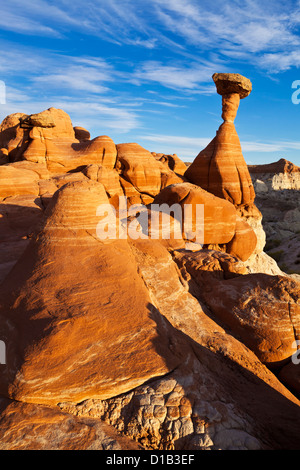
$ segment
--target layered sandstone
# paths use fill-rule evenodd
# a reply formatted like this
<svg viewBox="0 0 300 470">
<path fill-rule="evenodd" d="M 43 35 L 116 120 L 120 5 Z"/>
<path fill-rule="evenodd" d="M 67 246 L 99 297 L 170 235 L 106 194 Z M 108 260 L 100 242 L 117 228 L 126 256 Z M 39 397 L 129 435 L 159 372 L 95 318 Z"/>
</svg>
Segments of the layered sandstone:
<svg viewBox="0 0 300 470">
<path fill-rule="evenodd" d="M 168 348 L 169 340 L 165 335 L 164 323 L 153 306 L 147 290 L 137 273 L 137 266 L 124 239 L 106 244 L 97 238 L 96 229 L 100 219 L 96 214 L 99 204 L 109 202 L 102 184 L 89 182 L 69 183 L 58 191 L 47 209 L 47 217 L 23 255 L 1 286 L 1 315 L 0 326 L 1 336 L 7 346 L 7 364 L 1 367 L 0 389 L 3 395 L 21 401 L 54 405 L 61 401 L 68 400 L 77 402 L 87 398 L 106 398 L 133 388 L 154 376 L 163 375 L 178 364 L 179 357 Z"/>
<path fill-rule="evenodd" d="M 134 143 L 116 145 L 108 136 L 101 136 L 91 140 L 88 130 L 73 126 L 70 117 L 53 108 L 33 115 L 12 115 L 2 122 L 0 136 L 4 161 L 0 168 L 0 331 L 0 354 L 5 344 L 6 364 L 0 356 L 0 448 L 5 449 L 153 449 L 170 450 L 291 449 L 299 447 L 298 369 L 291 366 L 295 340 L 300 336 L 299 282 L 277 271 L 277 266 L 262 262 L 265 238 L 261 225 L 262 214 L 253 203 L 253 193 L 238 145 L 233 123 L 239 103 L 252 89 L 246 78 L 218 73 L 214 78 L 218 92 L 222 94 L 224 124 L 220 128 L 220 139 L 212 145 L 219 169 L 213 173 L 214 191 L 186 180 L 180 159 L 175 155 L 154 154 Z M 168 215 L 172 228 L 179 228 L 178 237 L 162 238 L 165 221 L 155 216 Z M 203 238 L 200 244 L 194 234 L 198 225 Z M 211 171 L 218 166 L 211 161 Z M 169 216 L 174 207 L 180 210 Z M 188 218 L 181 220 L 186 211 Z"/>
<path fill-rule="evenodd" d="M 251 178 L 245 161 L 243 155 L 239 139 L 234 124 L 241 97 L 247 96 L 250 92 L 247 86 L 243 87 L 244 82 L 240 80 L 236 82 L 234 74 L 226 74 L 225 80 L 222 73 L 213 77 L 216 82 L 218 91 L 222 96 L 222 117 L 224 121 L 217 132 L 216 136 L 206 148 L 202 150 L 186 171 L 185 175 L 188 180 L 219 197 L 223 197 L 231 202 L 235 205 L 250 204 L 254 202 L 255 195 Z"/>
</svg>

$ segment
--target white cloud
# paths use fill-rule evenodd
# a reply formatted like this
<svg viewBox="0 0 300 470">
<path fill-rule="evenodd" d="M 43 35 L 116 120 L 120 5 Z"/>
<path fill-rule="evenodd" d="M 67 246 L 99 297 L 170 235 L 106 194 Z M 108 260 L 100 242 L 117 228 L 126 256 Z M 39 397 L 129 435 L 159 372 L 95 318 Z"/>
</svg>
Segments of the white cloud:
<svg viewBox="0 0 300 470">
<path fill-rule="evenodd" d="M 246 60 L 264 69 L 270 67 L 271 71 L 282 71 L 294 66 L 300 66 L 297 56 L 300 43 L 298 32 L 300 22 L 300 3 L 292 0 L 265 2 L 258 0 L 234 0 L 227 2 L 220 0 L 200 0 L 152 0 L 148 2 L 141 0 L 87 0 L 83 3 L 79 0 L 62 0 L 56 4 L 49 0 L 11 0 L 1 6 L 0 27 L 19 33 L 46 36 L 66 37 L 74 31 L 93 36 L 121 45 L 125 44 L 150 50 L 165 46 L 176 52 L 200 58 L 205 51 L 213 52 L 220 56 Z M 174 87 L 183 82 L 179 70 L 173 70 L 174 66 L 168 65 L 175 74 L 174 79 L 167 76 L 163 77 L 164 84 Z M 195 80 L 190 75 L 187 79 L 187 86 L 191 89 Z M 151 78 L 149 70 L 143 69 L 140 73 Z M 275 67 L 277 57 L 281 63 L 280 67 Z M 168 69 L 163 69 L 162 73 L 168 73 Z M 190 51 L 190 44 L 196 49 Z"/>
<path fill-rule="evenodd" d="M 212 137 L 204 137 L 202 138 L 194 137 L 179 136 L 169 135 L 149 134 L 147 135 L 142 135 L 138 138 L 150 143 L 152 151 L 168 154 L 177 153 L 179 157 L 186 159 L 194 159 L 202 149 L 206 147 L 212 139 Z M 290 150 L 300 150 L 300 140 L 295 142 L 289 141 L 260 142 L 252 141 L 241 141 L 242 150 L 246 155 L 248 152 L 256 153 L 269 153 L 284 152 Z"/>
<path fill-rule="evenodd" d="M 2 29 L 12 31 L 23 34 L 39 36 L 53 36 L 62 37 L 60 32 L 58 30 L 59 26 L 67 25 L 73 27 L 80 24 L 80 19 L 75 17 L 73 18 L 67 14 L 67 10 L 63 10 L 46 0 L 29 0 L 25 2 L 22 0 L 11 0 L 1 5 L 1 10 L 0 25 Z"/>
<path fill-rule="evenodd" d="M 215 92 L 215 86 L 211 86 L 211 78 L 216 69 L 216 64 L 205 65 L 197 63 L 186 65 L 177 63 L 176 65 L 170 63 L 170 65 L 156 61 L 148 61 L 139 66 L 133 75 L 133 81 L 137 84 L 144 81 L 149 82 L 155 82 L 172 89 L 188 90 L 191 91 L 195 90 L 200 93 L 210 94 Z"/>
</svg>

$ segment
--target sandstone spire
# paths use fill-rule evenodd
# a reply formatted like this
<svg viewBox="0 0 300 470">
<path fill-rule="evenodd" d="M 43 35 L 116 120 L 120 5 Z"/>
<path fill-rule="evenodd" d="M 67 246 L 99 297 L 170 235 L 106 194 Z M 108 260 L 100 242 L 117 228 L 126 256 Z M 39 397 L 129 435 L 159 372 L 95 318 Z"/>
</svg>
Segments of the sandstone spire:
<svg viewBox="0 0 300 470">
<path fill-rule="evenodd" d="M 231 202 L 236 206 L 253 203 L 255 195 L 250 175 L 242 153 L 240 142 L 234 124 L 240 100 L 246 97 L 250 94 L 252 87 L 250 80 L 238 74 L 220 73 L 215 73 L 212 77 L 216 85 L 217 91 L 222 97 L 222 116 L 223 122 L 217 132 L 216 136 L 205 149 L 201 151 L 185 174 L 188 180 L 219 197 L 223 197 Z"/>
</svg>

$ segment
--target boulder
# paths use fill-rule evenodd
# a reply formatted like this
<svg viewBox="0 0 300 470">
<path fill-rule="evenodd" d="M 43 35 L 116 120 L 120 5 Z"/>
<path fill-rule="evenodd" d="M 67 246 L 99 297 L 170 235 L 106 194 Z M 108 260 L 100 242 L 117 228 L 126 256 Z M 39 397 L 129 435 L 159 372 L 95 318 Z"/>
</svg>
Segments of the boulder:
<svg viewBox="0 0 300 470">
<path fill-rule="evenodd" d="M 300 366 L 299 357 L 300 357 L 299 352 L 299 350 L 297 354 L 296 352 L 296 363 L 292 362 L 293 361 L 290 362 L 281 369 L 278 375 L 280 379 L 291 391 L 297 395 L 299 395 L 300 393 Z"/>
<path fill-rule="evenodd" d="M 20 128 L 20 118 L 26 117 L 28 115 L 21 113 L 16 113 L 9 115 L 4 119 L 0 125 L 0 147 L 1 157 L 2 163 L 7 163 L 21 159 L 23 153 L 26 149 L 28 144 L 28 131 Z"/>
<path fill-rule="evenodd" d="M 221 251 L 204 249 L 196 252 L 180 251 L 174 251 L 173 258 L 179 267 L 187 273 L 189 273 L 189 280 L 200 283 L 201 279 L 206 277 L 210 279 L 222 280 L 234 278 L 242 274 L 248 274 L 247 270 L 241 261 L 237 258 Z"/>
<path fill-rule="evenodd" d="M 294 352 L 294 342 L 300 333 L 300 283 L 295 280 L 281 276 L 262 274 L 249 274 L 230 279 L 211 283 L 206 276 L 205 280 L 197 277 L 200 286 L 199 295 L 215 315 L 237 335 L 257 356 L 262 362 L 273 368 L 287 361 Z"/>
<path fill-rule="evenodd" d="M 52 107 L 44 111 L 20 118 L 20 127 L 24 129 L 29 129 L 38 128 L 43 129 L 43 134 L 44 138 L 55 139 L 63 139 L 69 141 L 75 141 L 75 134 L 70 116 L 63 110 Z"/>
<path fill-rule="evenodd" d="M 237 217 L 236 227 L 234 236 L 231 241 L 227 244 L 226 251 L 230 254 L 238 258 L 243 261 L 247 261 L 254 252 L 256 248 L 257 244 L 257 237 L 254 231 L 248 223 L 240 217 Z"/>
<path fill-rule="evenodd" d="M 209 244 L 224 244 L 230 242 L 235 234 L 236 222 L 236 211 L 233 205 L 227 201 L 217 197 L 197 186 L 190 183 L 179 183 L 168 187 L 161 191 L 159 195 L 155 198 L 153 204 L 160 206 L 165 204 L 170 208 L 175 204 L 180 210 L 181 219 L 183 222 L 183 235 L 185 239 L 193 241 L 198 232 L 200 243 Z M 191 210 L 190 214 L 187 209 Z"/>
<path fill-rule="evenodd" d="M 90 132 L 84 128 L 79 126 L 76 126 L 75 128 L 74 126 L 75 138 L 81 142 L 90 140 Z"/>
<path fill-rule="evenodd" d="M 217 90 L 218 94 L 223 95 L 234 94 L 238 94 L 240 97 L 242 99 L 246 97 L 251 93 L 252 89 L 252 85 L 251 81 L 247 78 L 239 74 L 235 73 L 214 73 L 212 77 L 216 85 Z"/>
</svg>

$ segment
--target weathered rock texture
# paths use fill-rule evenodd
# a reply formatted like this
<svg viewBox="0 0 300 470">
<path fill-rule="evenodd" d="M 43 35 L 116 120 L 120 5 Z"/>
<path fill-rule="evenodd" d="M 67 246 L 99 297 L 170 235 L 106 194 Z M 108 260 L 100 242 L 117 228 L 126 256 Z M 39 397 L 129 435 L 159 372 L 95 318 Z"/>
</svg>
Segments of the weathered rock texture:
<svg viewBox="0 0 300 470">
<path fill-rule="evenodd" d="M 242 99 L 248 96 L 252 90 L 252 85 L 250 80 L 243 76 L 239 74 L 229 73 L 215 73 L 212 77 L 216 85 L 217 91 L 222 96 L 230 94 L 237 94 Z"/>
<path fill-rule="evenodd" d="M 139 449 L 138 445 L 132 441 L 118 435 L 115 429 L 96 419 L 88 418 L 77 418 L 69 414 L 62 412 L 58 409 L 24 403 L 15 402 L 2 398 L 0 401 L 0 450 L 103 450 L 110 451 L 127 450 L 134 451 Z"/>
<path fill-rule="evenodd" d="M 152 153 L 135 143 L 116 144 L 107 136 L 92 138 L 87 130 L 73 125 L 68 114 L 54 108 L 32 115 L 17 114 L 6 117 L 0 127 L 0 395 L 0 449 L 193 449 L 296 449 L 300 446 L 299 427 L 298 372 L 291 365 L 295 342 L 299 337 L 299 282 L 280 271 L 276 263 L 263 252 L 265 236 L 261 223 L 262 215 L 253 202 L 254 195 L 233 123 L 239 102 L 252 90 L 247 80 L 235 75 L 219 74 L 214 80 L 222 96 L 224 121 L 216 138 L 204 152 L 204 172 L 193 169 L 197 181 L 190 181 L 178 156 Z M 179 236 L 165 239 L 157 232 L 165 222 L 154 225 L 151 216 L 167 214 L 175 203 L 183 213 L 188 206 L 194 216 L 198 204 L 203 208 L 203 244 L 193 237 L 193 222 L 189 228 L 174 216 L 169 217 L 172 226 L 180 228 Z M 288 219 L 298 221 L 295 211 Z"/>
<path fill-rule="evenodd" d="M 119 240 L 106 244 L 97 239 L 96 229 L 100 218 L 95 215 L 100 202 L 108 202 L 104 188 L 100 183 L 78 182 L 67 185 L 57 192 L 47 210 L 47 219 L 19 261 L 1 286 L 1 305 L 0 334 L 7 347 L 7 364 L 1 374 L 0 383 L 1 393 L 11 398 L 32 403 L 55 404 L 63 399 L 82 401 L 88 397 L 106 398 L 133 388 L 154 376 L 163 375 L 178 364 L 179 359 L 169 346 L 177 339 L 166 336 L 163 319 L 159 316 L 140 277 L 126 240 Z M 115 366 L 112 370 L 112 357 Z M 80 269 L 74 269 L 77 263 Z M 118 287 L 115 293 L 116 281 Z"/>
</svg>

